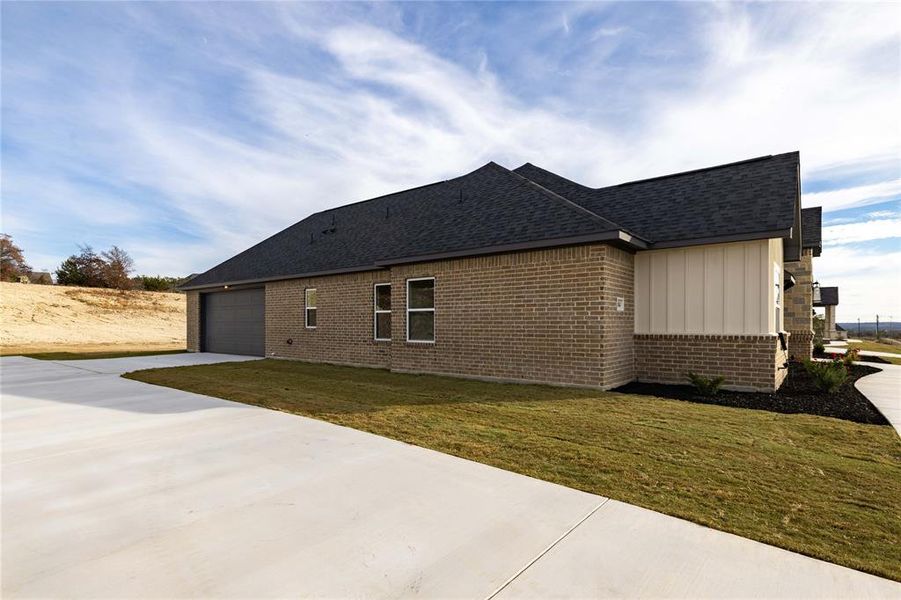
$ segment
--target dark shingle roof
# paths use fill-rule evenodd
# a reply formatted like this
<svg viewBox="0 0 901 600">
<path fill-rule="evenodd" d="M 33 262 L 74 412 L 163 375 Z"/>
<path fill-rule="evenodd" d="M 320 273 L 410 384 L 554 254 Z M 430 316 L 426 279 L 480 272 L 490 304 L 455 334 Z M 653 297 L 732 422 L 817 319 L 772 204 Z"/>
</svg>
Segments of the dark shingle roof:
<svg viewBox="0 0 901 600">
<path fill-rule="evenodd" d="M 839 304 L 839 287 L 820 287 L 820 298 L 819 302 L 814 302 L 814 306 L 820 307 L 825 306 L 833 306 Z"/>
<path fill-rule="evenodd" d="M 377 264 L 414 257 L 525 243 L 619 232 L 619 226 L 573 203 L 494 163 L 490 163 L 462 177 L 316 213 L 191 280 L 187 288 L 346 270 L 376 269 Z"/>
<path fill-rule="evenodd" d="M 822 233 L 822 207 L 815 207 L 813 208 L 802 209 L 801 213 L 802 217 L 802 243 L 804 248 L 809 248 L 813 249 L 813 255 L 817 257 L 821 255 L 822 247 L 821 239 Z"/>
<path fill-rule="evenodd" d="M 790 153 L 599 189 L 587 188 L 527 163 L 514 172 L 492 162 L 464 176 L 316 213 L 184 283 L 182 290 L 346 271 L 369 270 L 390 264 L 430 259 L 438 256 L 480 254 L 531 247 L 604 240 L 637 248 L 704 243 L 724 238 L 746 239 L 781 236 L 793 227 L 798 190 L 798 153 Z"/>
<path fill-rule="evenodd" d="M 799 153 L 792 152 L 602 188 L 588 188 L 528 163 L 514 170 L 538 183 L 658 244 L 669 242 L 786 231 L 795 224 L 795 208 L 799 192 Z"/>
</svg>

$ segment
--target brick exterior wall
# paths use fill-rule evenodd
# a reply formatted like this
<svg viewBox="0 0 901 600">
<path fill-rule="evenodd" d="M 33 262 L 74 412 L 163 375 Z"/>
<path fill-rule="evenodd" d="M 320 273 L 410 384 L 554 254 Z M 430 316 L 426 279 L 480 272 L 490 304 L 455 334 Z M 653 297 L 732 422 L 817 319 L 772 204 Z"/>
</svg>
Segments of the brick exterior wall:
<svg viewBox="0 0 901 600">
<path fill-rule="evenodd" d="M 391 368 L 399 371 L 442 373 L 511 380 L 605 387 L 613 387 L 631 376 L 632 349 L 630 340 L 632 323 L 632 254 L 599 244 L 405 265 L 391 268 L 393 319 Z M 406 279 L 435 276 L 435 344 L 406 343 Z M 627 312 L 615 313 L 615 293 L 625 297 Z"/>
<path fill-rule="evenodd" d="M 690 371 L 708 377 L 725 376 L 724 388 L 740 390 L 773 391 L 781 385 L 788 372 L 783 367 L 788 359 L 788 351 L 782 350 L 777 335 L 695 335 L 645 334 L 635 336 L 635 362 L 636 378 L 641 381 L 665 383 L 687 384 L 685 373 Z"/>
<path fill-rule="evenodd" d="M 265 341 L 266 355 L 272 357 L 386 368 L 390 366 L 391 343 L 374 341 L 373 319 L 374 283 L 390 282 L 388 271 L 371 271 L 359 273 L 273 282 L 266 285 L 266 308 Z M 315 288 L 317 292 L 317 328 L 305 328 L 305 292 L 306 288 Z"/>
<path fill-rule="evenodd" d="M 200 340 L 200 293 L 196 291 L 188 291 L 186 294 L 186 319 L 187 323 L 186 336 L 186 348 L 188 352 L 197 352 L 201 351 Z"/>
<path fill-rule="evenodd" d="M 608 389 L 622 385 L 635 379 L 634 348 L 634 254 L 607 245 L 602 268 L 602 339 L 603 387 Z M 624 298 L 624 312 L 617 311 L 617 298 Z"/>
<path fill-rule="evenodd" d="M 787 354 L 778 349 L 778 339 L 771 335 L 701 336 L 695 335 L 634 335 L 634 255 L 609 245 L 596 244 L 402 265 L 377 271 L 266 283 L 265 355 L 280 358 L 386 368 L 407 372 L 436 373 L 504 380 L 586 386 L 609 389 L 634 380 L 684 383 L 683 372 L 690 370 L 706 375 L 724 375 L 731 388 L 773 390 L 782 382 Z M 435 343 L 406 342 L 406 279 L 420 277 L 435 277 Z M 392 283 L 392 341 L 374 341 L 374 283 Z M 198 292 L 188 292 L 188 350 L 200 350 L 200 305 Z M 304 289 L 317 288 L 317 329 L 304 328 Z M 624 311 L 617 311 L 617 298 L 623 298 Z"/>
<path fill-rule="evenodd" d="M 786 271 L 792 273 L 797 284 L 784 292 L 784 329 L 791 334 L 789 340 L 789 354 L 799 360 L 811 358 L 812 352 L 813 328 L 812 320 L 813 296 L 812 249 L 804 249 L 799 261 L 786 262 L 784 266 Z"/>
</svg>

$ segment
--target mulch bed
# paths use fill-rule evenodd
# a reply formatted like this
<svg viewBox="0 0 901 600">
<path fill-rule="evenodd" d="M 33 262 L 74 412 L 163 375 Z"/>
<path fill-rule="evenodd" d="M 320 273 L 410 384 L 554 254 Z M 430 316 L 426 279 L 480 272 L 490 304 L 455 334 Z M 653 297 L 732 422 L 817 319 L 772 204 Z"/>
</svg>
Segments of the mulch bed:
<svg viewBox="0 0 901 600">
<path fill-rule="evenodd" d="M 800 363 L 790 363 L 788 376 L 779 390 L 774 393 L 721 390 L 714 396 L 700 395 L 693 386 L 634 382 L 621 386 L 613 391 L 632 394 L 647 395 L 686 401 L 791 414 L 801 413 L 842 419 L 864 424 L 887 425 L 888 421 L 852 384 L 861 377 L 880 371 L 876 368 L 857 364 L 851 366 L 848 379 L 837 392 L 830 394 L 817 389 L 811 377 Z"/>
</svg>

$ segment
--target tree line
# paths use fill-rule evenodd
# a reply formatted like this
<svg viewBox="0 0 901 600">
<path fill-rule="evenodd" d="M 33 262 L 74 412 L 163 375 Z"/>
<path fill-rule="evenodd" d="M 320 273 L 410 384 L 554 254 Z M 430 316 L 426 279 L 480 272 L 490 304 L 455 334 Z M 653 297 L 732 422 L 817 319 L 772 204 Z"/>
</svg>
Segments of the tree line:
<svg viewBox="0 0 901 600">
<path fill-rule="evenodd" d="M 54 273 L 57 284 L 64 285 L 129 290 L 164 291 L 173 291 L 186 278 L 159 276 L 131 275 L 134 270 L 134 261 L 125 250 L 115 245 L 105 251 L 98 253 L 89 245 L 79 245 L 79 252 L 65 259 Z M 32 269 L 25 259 L 23 251 L 13 242 L 12 237 L 6 234 L 0 234 L 0 281 L 18 281 L 20 277 L 32 274 Z"/>
</svg>

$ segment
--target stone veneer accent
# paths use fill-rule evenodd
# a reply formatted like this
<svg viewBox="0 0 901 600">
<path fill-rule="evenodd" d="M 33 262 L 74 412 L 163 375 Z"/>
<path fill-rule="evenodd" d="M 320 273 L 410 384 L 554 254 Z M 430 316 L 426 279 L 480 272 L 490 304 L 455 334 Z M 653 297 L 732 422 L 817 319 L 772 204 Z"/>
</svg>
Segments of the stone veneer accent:
<svg viewBox="0 0 901 600">
<path fill-rule="evenodd" d="M 787 369 L 783 368 L 788 359 L 788 352 L 782 349 L 777 335 L 690 335 L 668 334 L 635 334 L 635 364 L 636 378 L 640 381 L 665 383 L 688 384 L 685 375 L 689 371 L 708 377 L 725 376 L 724 388 L 749 391 L 774 391 L 781 385 L 787 374 Z"/>
<path fill-rule="evenodd" d="M 813 325 L 812 321 L 813 301 L 813 284 L 812 263 L 813 255 L 811 249 L 804 249 L 799 261 L 785 262 L 785 270 L 793 274 L 797 285 L 785 291 L 783 304 L 784 318 L 784 328 L 792 335 L 789 339 L 789 354 L 799 360 L 810 359 L 812 355 Z"/>
<path fill-rule="evenodd" d="M 197 352 L 201 351 L 200 344 L 200 293 L 196 291 L 188 291 L 186 294 L 186 319 L 187 323 L 186 338 L 186 348 L 188 352 Z"/>
</svg>

